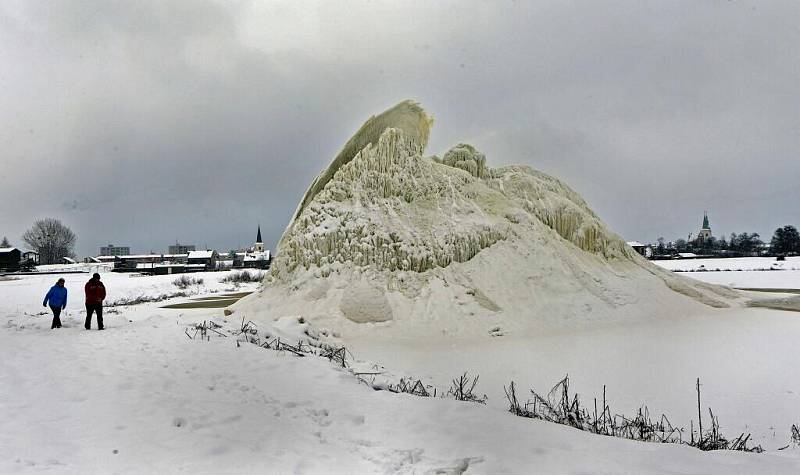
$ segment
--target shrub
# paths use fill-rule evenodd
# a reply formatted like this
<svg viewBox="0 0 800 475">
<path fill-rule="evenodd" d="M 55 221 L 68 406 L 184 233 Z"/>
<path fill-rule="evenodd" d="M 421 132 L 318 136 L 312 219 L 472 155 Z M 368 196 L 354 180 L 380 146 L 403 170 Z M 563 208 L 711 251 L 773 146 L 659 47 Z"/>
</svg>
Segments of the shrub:
<svg viewBox="0 0 800 475">
<path fill-rule="evenodd" d="M 244 283 L 250 283 L 261 282 L 264 278 L 266 274 L 262 271 L 252 271 L 244 270 L 246 271 L 235 272 L 231 273 L 220 280 L 220 282 L 225 283 L 239 284 Z"/>
<path fill-rule="evenodd" d="M 191 286 L 198 285 L 202 285 L 204 281 L 202 278 L 196 278 L 185 275 L 181 275 L 181 276 L 177 278 L 173 281 L 173 285 L 181 289 L 185 289 Z"/>
<path fill-rule="evenodd" d="M 141 304 L 145 303 L 158 302 L 177 297 L 186 297 L 190 295 L 186 292 L 174 292 L 176 293 L 162 294 L 155 296 L 140 295 L 135 297 L 124 297 L 111 302 L 105 306 L 107 307 L 128 306 Z"/>
</svg>

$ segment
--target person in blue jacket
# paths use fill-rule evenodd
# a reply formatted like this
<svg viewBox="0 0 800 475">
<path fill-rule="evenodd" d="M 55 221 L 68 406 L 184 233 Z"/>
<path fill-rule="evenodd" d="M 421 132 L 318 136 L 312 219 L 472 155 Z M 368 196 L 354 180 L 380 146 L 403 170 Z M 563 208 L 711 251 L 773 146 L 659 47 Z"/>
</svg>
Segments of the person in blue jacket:
<svg viewBox="0 0 800 475">
<path fill-rule="evenodd" d="M 55 285 L 50 288 L 43 301 L 43 306 L 48 307 L 48 302 L 54 316 L 51 327 L 51 329 L 57 328 L 61 328 L 60 314 L 63 309 L 65 309 L 67 302 L 67 290 L 64 285 L 66 281 L 62 278 L 59 278 Z"/>
</svg>

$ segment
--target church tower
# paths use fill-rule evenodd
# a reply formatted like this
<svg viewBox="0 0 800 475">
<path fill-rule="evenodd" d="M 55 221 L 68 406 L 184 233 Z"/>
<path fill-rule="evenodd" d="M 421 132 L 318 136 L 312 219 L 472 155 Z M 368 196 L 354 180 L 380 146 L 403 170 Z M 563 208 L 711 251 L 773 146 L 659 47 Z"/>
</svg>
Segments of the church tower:
<svg viewBox="0 0 800 475">
<path fill-rule="evenodd" d="M 257 236 L 256 241 L 253 247 L 253 252 L 257 253 L 261 253 L 264 252 L 264 247 L 261 235 L 260 224 L 258 226 Z"/>
<path fill-rule="evenodd" d="M 712 232 L 709 224 L 709 220 L 706 212 L 704 212 L 704 215 L 702 227 L 698 234 L 697 239 L 698 241 L 702 242 L 712 237 Z"/>
</svg>

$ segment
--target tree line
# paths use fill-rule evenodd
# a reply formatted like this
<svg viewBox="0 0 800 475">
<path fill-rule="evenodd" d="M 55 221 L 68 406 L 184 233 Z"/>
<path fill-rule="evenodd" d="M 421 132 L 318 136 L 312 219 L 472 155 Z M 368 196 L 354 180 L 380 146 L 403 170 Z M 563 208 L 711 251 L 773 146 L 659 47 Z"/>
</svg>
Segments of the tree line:
<svg viewBox="0 0 800 475">
<path fill-rule="evenodd" d="M 769 243 L 768 250 L 764 248 L 764 242 L 758 233 L 731 233 L 727 240 L 724 235 L 720 238 L 711 237 L 704 240 L 697 239 L 693 240 L 678 239 L 669 243 L 662 237 L 658 238 L 656 245 L 652 246 L 655 255 L 663 256 L 686 252 L 690 252 L 698 254 L 704 254 L 742 256 L 749 256 L 766 252 L 773 255 L 800 255 L 800 234 L 795 226 L 787 225 L 776 229 Z"/>
</svg>

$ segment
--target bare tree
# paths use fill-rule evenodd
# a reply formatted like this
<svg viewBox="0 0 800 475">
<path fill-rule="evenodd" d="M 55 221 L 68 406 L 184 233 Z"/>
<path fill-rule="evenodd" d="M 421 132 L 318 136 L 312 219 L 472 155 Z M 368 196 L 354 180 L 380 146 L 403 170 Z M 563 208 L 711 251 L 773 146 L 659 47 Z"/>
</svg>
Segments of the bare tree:
<svg viewBox="0 0 800 475">
<path fill-rule="evenodd" d="M 74 249 L 76 238 L 75 234 L 65 225 L 57 219 L 51 218 L 44 218 L 36 221 L 31 228 L 23 234 L 22 239 L 29 247 L 39 253 L 41 264 L 50 264 L 59 263 L 63 257 L 70 257 L 74 256 Z"/>
<path fill-rule="evenodd" d="M 5 235 L 2 240 L 2 242 L 0 242 L 0 248 L 6 248 L 13 247 Z"/>
</svg>

